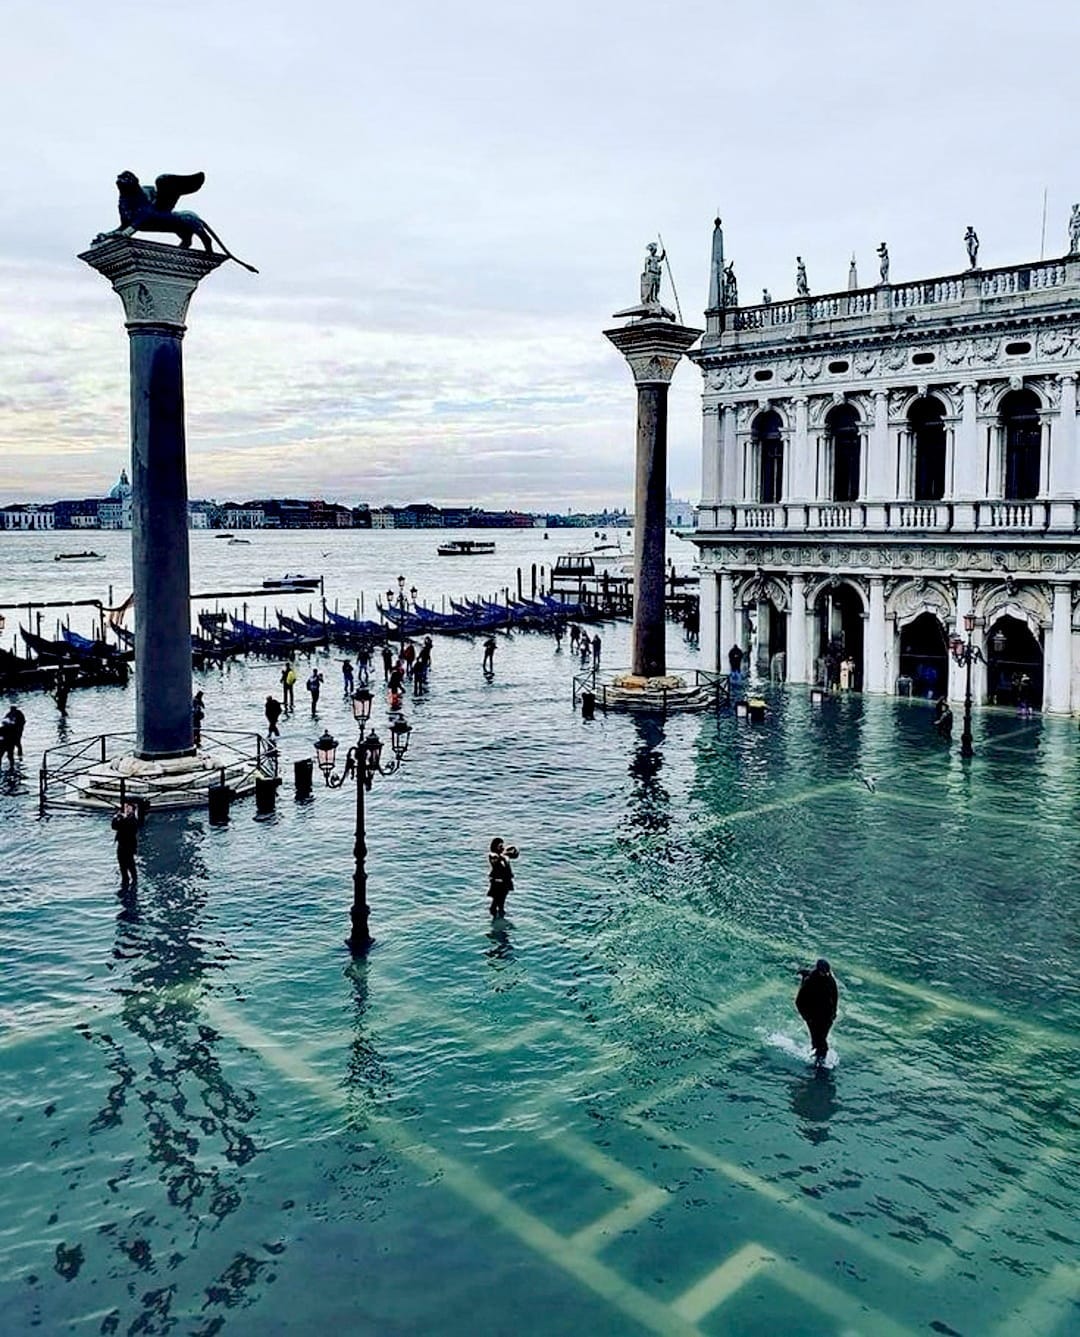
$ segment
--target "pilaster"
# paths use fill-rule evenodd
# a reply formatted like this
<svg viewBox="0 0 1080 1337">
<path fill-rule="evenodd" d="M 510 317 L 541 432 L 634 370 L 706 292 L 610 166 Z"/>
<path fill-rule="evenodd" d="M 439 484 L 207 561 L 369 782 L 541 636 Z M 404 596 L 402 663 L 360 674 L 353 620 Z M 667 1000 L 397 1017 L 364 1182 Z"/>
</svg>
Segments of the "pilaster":
<svg viewBox="0 0 1080 1337">
<path fill-rule="evenodd" d="M 869 607 L 866 628 L 864 678 L 866 692 L 884 695 L 889 689 L 886 679 L 887 649 L 884 592 L 884 581 L 882 577 L 871 577 L 869 584 Z"/>
<path fill-rule="evenodd" d="M 1065 581 L 1053 583 L 1051 642 L 1049 658 L 1050 664 L 1050 679 L 1046 695 L 1046 709 L 1053 713 L 1068 714 L 1071 708 L 1072 650 L 1072 584 Z"/>
</svg>

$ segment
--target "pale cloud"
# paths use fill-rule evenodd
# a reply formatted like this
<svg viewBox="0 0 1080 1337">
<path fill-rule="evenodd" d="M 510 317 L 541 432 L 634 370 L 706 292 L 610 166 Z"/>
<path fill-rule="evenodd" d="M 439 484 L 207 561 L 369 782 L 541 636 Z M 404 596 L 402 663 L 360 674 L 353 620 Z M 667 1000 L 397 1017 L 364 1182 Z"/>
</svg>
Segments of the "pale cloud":
<svg viewBox="0 0 1080 1337">
<path fill-rule="evenodd" d="M 877 241 L 888 239 L 897 281 L 961 268 L 963 227 L 977 224 L 988 266 L 1037 255 L 1043 186 L 1050 188 L 1048 254 L 1060 253 L 1067 208 L 1080 192 L 1074 161 L 1076 13 L 1043 0 L 1025 5 L 1020 59 L 1013 11 L 969 3 L 897 6 L 707 3 L 660 7 L 637 0 L 509 6 L 478 0 L 391 6 L 195 0 L 178 7 L 142 3 L 8 0 L 0 104 L 6 192 L 0 203 L 0 500 L 100 492 L 127 458 L 127 354 L 118 299 L 73 256 L 113 220 L 115 171 L 207 170 L 207 186 L 194 204 L 260 276 L 225 267 L 196 296 L 185 346 L 191 491 L 203 494 L 314 493 L 350 501 L 463 501 L 530 506 L 627 502 L 631 492 L 635 394 L 627 368 L 601 335 L 612 311 L 634 300 L 644 243 L 663 231 L 687 322 L 701 323 L 712 216 L 720 208 L 744 299 L 792 290 L 794 253 L 805 255 L 815 292 L 843 288 L 853 248 L 868 280 Z M 698 494 L 699 373 L 684 366 L 672 386 L 670 475 L 677 493 Z"/>
</svg>

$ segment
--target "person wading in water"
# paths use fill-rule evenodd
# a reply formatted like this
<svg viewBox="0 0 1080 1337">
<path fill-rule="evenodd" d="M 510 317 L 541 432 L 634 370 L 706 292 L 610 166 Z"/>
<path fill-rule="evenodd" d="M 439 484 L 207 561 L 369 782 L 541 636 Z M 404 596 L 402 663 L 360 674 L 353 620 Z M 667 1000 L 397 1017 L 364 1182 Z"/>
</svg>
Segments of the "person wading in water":
<svg viewBox="0 0 1080 1337">
<path fill-rule="evenodd" d="M 507 846 L 501 838 L 492 838 L 489 850 L 489 895 L 491 899 L 490 912 L 493 917 L 501 917 L 504 913 L 506 899 L 513 886 L 513 871 L 510 861 L 518 857 L 518 849 L 511 845 Z"/>
<path fill-rule="evenodd" d="M 817 1065 L 823 1064 L 828 1052 L 828 1035 L 836 1016 L 838 1004 L 838 989 L 828 961 L 820 958 L 812 970 L 801 970 L 802 981 L 796 996 L 795 1005 L 807 1026 Z"/>
</svg>

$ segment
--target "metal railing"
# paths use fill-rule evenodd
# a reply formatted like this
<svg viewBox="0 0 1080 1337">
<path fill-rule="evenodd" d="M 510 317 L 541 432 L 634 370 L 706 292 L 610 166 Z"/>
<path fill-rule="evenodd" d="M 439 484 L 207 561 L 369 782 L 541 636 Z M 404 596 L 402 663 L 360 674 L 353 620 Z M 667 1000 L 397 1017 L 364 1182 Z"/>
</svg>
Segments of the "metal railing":
<svg viewBox="0 0 1080 1337">
<path fill-rule="evenodd" d="M 201 750 L 221 761 L 219 766 L 204 768 L 190 777 L 172 772 L 155 775 L 126 776 L 105 770 L 108 765 L 134 753 L 135 733 L 102 734 L 52 747 L 43 754 L 39 774 L 39 801 L 41 807 L 113 808 L 136 797 L 152 810 L 156 806 L 168 807 L 189 806 L 204 798 L 210 781 L 228 785 L 237 798 L 253 791 L 256 778 L 274 778 L 278 772 L 278 751 L 272 742 L 258 734 L 237 730 L 201 730 Z"/>
<path fill-rule="evenodd" d="M 717 711 L 731 704 L 730 675 L 699 668 L 678 670 L 669 675 L 681 678 L 688 684 L 681 688 L 660 687 L 633 694 L 636 699 L 631 705 L 627 690 L 618 688 L 615 678 L 623 676 L 625 670 L 604 672 L 595 669 L 574 676 L 572 680 L 572 699 L 575 707 L 584 693 L 591 693 L 597 707 L 604 711 L 633 709 L 666 715 L 670 712 L 690 708 L 699 708 L 707 704 Z M 687 686 L 696 694 L 688 698 Z"/>
</svg>

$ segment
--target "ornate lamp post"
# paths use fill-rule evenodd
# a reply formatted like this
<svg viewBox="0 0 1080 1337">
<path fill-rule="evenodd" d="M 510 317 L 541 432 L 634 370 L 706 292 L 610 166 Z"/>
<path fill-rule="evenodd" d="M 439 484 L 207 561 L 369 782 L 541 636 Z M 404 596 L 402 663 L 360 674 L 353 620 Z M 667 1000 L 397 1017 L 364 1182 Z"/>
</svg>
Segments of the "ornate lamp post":
<svg viewBox="0 0 1080 1337">
<path fill-rule="evenodd" d="M 957 634 L 952 637 L 950 647 L 955 662 L 965 667 L 964 723 L 961 737 L 960 754 L 962 758 L 971 758 L 974 754 L 972 742 L 971 718 L 972 712 L 971 667 L 974 661 L 984 662 L 984 656 L 981 650 L 973 645 L 972 638 L 975 622 L 974 614 L 966 613 L 963 618 L 966 642 Z"/>
<path fill-rule="evenodd" d="M 399 613 L 399 637 L 400 653 L 404 652 L 405 638 L 405 616 L 408 610 L 408 601 L 405 594 L 405 575 L 399 575 L 397 579 L 398 585 L 398 592 L 396 597 L 392 589 L 388 589 L 386 593 L 388 607 L 396 607 Z M 410 592 L 415 605 L 417 588 L 413 586 Z"/>
<path fill-rule="evenodd" d="M 363 953 L 373 942 L 368 928 L 369 908 L 367 901 L 365 793 L 370 790 L 376 775 L 389 776 L 402 766 L 409 744 L 412 726 L 399 717 L 390 727 L 392 759 L 384 762 L 382 756 L 384 744 L 375 731 L 367 732 L 373 701 L 373 694 L 364 688 L 353 693 L 352 708 L 359 730 L 358 742 L 347 750 L 343 771 L 339 774 L 334 770 L 338 741 L 326 730 L 315 744 L 317 761 L 327 786 L 336 789 L 352 778 L 356 784 L 356 811 L 354 853 L 353 903 L 351 909 L 351 932 L 347 945 L 354 954 Z"/>
</svg>

